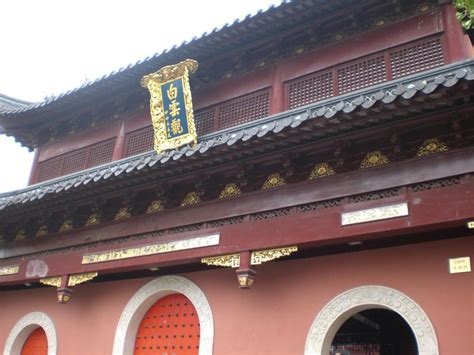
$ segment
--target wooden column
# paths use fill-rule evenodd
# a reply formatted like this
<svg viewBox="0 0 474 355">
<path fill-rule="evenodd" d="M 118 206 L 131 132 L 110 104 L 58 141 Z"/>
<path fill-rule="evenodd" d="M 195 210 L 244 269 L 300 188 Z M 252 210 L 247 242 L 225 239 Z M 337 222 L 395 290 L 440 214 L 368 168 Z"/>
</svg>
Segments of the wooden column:
<svg viewBox="0 0 474 355">
<path fill-rule="evenodd" d="M 445 60 L 447 64 L 471 58 L 473 55 L 472 45 L 467 34 L 464 33 L 460 24 L 456 18 L 456 10 L 450 3 L 442 7 L 442 16 L 444 32 L 444 44 L 446 57 Z"/>
<path fill-rule="evenodd" d="M 32 164 L 31 168 L 28 182 L 28 186 L 29 186 L 37 182 L 38 165 L 39 149 L 41 148 L 35 148 L 33 161 Z"/>
<path fill-rule="evenodd" d="M 272 78 L 271 82 L 272 82 L 270 102 L 270 115 L 276 114 L 285 110 L 285 89 L 284 84 L 282 80 L 282 76 L 281 63 L 277 63 L 273 65 L 272 72 Z"/>
<path fill-rule="evenodd" d="M 112 159 L 113 161 L 121 159 L 124 157 L 125 141 L 125 123 L 126 122 L 122 121 L 120 127 L 119 132 L 117 136 L 114 148 Z"/>
</svg>

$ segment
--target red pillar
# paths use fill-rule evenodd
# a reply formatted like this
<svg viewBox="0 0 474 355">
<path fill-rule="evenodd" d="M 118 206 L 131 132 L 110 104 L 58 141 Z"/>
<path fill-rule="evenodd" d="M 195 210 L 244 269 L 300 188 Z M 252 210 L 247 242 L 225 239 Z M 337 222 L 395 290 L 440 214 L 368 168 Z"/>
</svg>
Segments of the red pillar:
<svg viewBox="0 0 474 355">
<path fill-rule="evenodd" d="M 472 45 L 467 34 L 464 33 L 460 24 L 456 18 L 456 10 L 450 3 L 442 7 L 442 14 L 444 33 L 444 44 L 446 51 L 446 63 L 451 63 L 471 58 L 473 56 Z"/>
<path fill-rule="evenodd" d="M 272 82 L 270 102 L 270 115 L 274 114 L 285 111 L 285 95 L 284 84 L 282 81 L 282 76 L 281 63 L 277 63 L 273 65 L 272 72 Z"/>
<path fill-rule="evenodd" d="M 41 148 L 35 148 L 33 162 L 32 161 L 32 166 L 30 172 L 28 183 L 28 186 L 34 184 L 37 180 L 38 163 L 39 149 Z"/>
<path fill-rule="evenodd" d="M 119 132 L 117 136 L 114 148 L 112 159 L 113 161 L 117 160 L 122 159 L 124 155 L 125 141 L 125 123 L 123 120 L 121 123 Z"/>
</svg>

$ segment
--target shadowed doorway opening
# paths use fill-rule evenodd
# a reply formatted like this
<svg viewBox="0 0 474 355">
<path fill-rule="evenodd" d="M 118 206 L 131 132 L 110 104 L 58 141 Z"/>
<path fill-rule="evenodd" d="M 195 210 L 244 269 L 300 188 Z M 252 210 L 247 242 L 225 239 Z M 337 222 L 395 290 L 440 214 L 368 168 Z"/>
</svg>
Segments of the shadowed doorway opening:
<svg viewBox="0 0 474 355">
<path fill-rule="evenodd" d="M 341 325 L 332 342 L 330 354 L 333 355 L 417 355 L 418 351 L 415 337 L 410 327 L 404 319 L 395 312 L 383 309 L 370 309 L 355 314 Z"/>
</svg>

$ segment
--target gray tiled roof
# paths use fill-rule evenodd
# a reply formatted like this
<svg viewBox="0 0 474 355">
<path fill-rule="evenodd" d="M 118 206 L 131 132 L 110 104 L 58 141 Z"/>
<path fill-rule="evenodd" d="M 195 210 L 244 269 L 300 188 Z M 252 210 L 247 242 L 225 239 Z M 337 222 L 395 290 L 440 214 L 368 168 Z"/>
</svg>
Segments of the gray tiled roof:
<svg viewBox="0 0 474 355">
<path fill-rule="evenodd" d="M 199 143 L 194 146 L 185 146 L 179 149 L 170 151 L 164 154 L 157 154 L 153 151 L 130 157 L 31 186 L 21 190 L 0 194 L 0 211 L 12 205 L 20 204 L 41 199 L 48 195 L 59 193 L 87 185 L 93 185 L 97 182 L 132 173 L 147 168 L 151 169 L 165 164 L 171 160 L 185 159 L 196 154 L 202 154 L 219 146 L 226 145 L 232 145 L 240 141 L 246 141 L 252 138 L 257 139 L 264 136 L 278 133 L 284 130 L 292 130 L 309 120 L 318 120 L 317 127 L 323 127 L 328 124 L 334 124 L 334 118 L 353 112 L 357 109 L 364 110 L 369 109 L 376 104 L 389 104 L 398 99 L 410 100 L 416 95 L 428 95 L 443 87 L 451 87 L 462 81 L 474 81 L 474 60 L 468 60 L 438 68 L 348 94 L 332 98 L 275 115 L 217 132 L 201 137 Z"/>
<path fill-rule="evenodd" d="M 18 99 L 14 98 L 1 94 L 0 95 L 0 111 L 1 113 L 5 112 L 9 112 L 17 110 L 21 110 L 30 107 L 34 104 L 33 103 Z"/>
<path fill-rule="evenodd" d="M 36 103 L 23 107 L 14 108 L 4 112 L 0 116 L 7 118 L 17 118 L 31 112 L 41 112 L 45 109 L 52 109 L 79 99 L 83 100 L 86 95 L 95 96 L 98 91 L 106 92 L 119 86 L 127 87 L 131 83 L 136 86 L 141 77 L 177 58 L 196 57 L 211 57 L 215 54 L 229 50 L 267 35 L 313 18 L 317 14 L 326 11 L 330 8 L 342 8 L 354 2 L 353 0 L 341 0 L 337 2 L 328 2 L 324 0 L 283 0 L 278 6 L 272 5 L 267 10 L 259 10 L 256 14 L 247 16 L 243 19 L 238 19 L 219 28 L 215 28 L 209 33 L 205 32 L 200 36 L 193 37 L 190 41 L 186 41 L 150 56 L 105 75 L 93 81 L 85 83 L 81 86 L 56 96 L 49 97 L 44 102 Z"/>
</svg>

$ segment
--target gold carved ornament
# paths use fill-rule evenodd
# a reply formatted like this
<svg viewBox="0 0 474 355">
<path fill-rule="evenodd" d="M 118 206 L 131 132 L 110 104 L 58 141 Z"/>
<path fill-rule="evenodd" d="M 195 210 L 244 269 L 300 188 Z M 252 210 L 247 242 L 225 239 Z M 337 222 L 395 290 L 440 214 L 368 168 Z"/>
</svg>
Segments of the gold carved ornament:
<svg viewBox="0 0 474 355">
<path fill-rule="evenodd" d="M 212 257 L 208 257 L 204 258 L 201 259 L 201 263 L 213 266 L 220 266 L 225 267 L 238 268 L 240 265 L 240 254 L 238 253 L 236 254 L 230 254 Z"/>
<path fill-rule="evenodd" d="M 389 160 L 382 152 L 378 151 L 372 151 L 374 152 L 369 152 L 362 161 L 360 165 L 360 168 L 366 168 L 378 166 L 388 164 Z"/>
<path fill-rule="evenodd" d="M 91 272 L 89 273 L 85 273 L 72 275 L 69 277 L 68 286 L 71 287 L 84 283 L 93 279 L 98 276 L 98 272 Z"/>
<path fill-rule="evenodd" d="M 23 240 L 26 238 L 26 233 L 24 229 L 20 229 L 17 233 L 15 237 L 15 239 L 16 241 Z"/>
<path fill-rule="evenodd" d="M 89 264 L 105 262 L 152 255 L 204 247 L 219 245 L 219 234 L 216 234 L 169 242 L 141 246 L 137 247 L 122 249 L 110 250 L 98 253 L 84 254 L 82 257 L 82 264 Z"/>
<path fill-rule="evenodd" d="M 200 203 L 201 201 L 201 199 L 199 195 L 196 191 L 192 192 L 191 192 L 186 195 L 181 204 L 181 206 L 188 206 Z"/>
<path fill-rule="evenodd" d="M 289 247 L 279 248 L 266 250 L 256 251 L 252 252 L 251 257 L 251 265 L 257 265 L 276 259 L 289 255 L 294 252 L 298 250 L 298 246 L 291 246 Z"/>
<path fill-rule="evenodd" d="M 19 272 L 19 265 L 7 265 L 9 266 L 4 266 L 0 267 L 0 276 L 4 276 L 16 274 Z"/>
<path fill-rule="evenodd" d="M 190 59 L 186 60 L 174 65 L 169 65 L 162 68 L 156 72 L 145 76 L 141 80 L 141 86 L 148 89 L 150 93 L 150 110 L 153 128 L 154 128 L 154 150 L 158 153 L 192 143 L 197 143 L 197 136 L 194 121 L 194 117 L 191 92 L 189 84 L 189 72 L 194 73 L 198 67 L 197 61 Z M 166 130 L 166 110 L 170 110 L 170 112 L 178 112 L 180 109 L 175 102 L 171 102 L 174 106 L 165 109 L 162 95 L 162 85 L 178 79 L 182 80 L 185 111 L 188 128 L 188 133 L 180 135 L 169 139 Z"/>
<path fill-rule="evenodd" d="M 71 219 L 66 219 L 62 224 L 59 230 L 61 232 L 68 231 L 73 229 L 73 223 Z"/>
<path fill-rule="evenodd" d="M 57 277 L 53 277 L 45 278 L 40 279 L 39 282 L 44 285 L 51 286 L 59 288 L 61 285 L 62 276 L 58 276 Z"/>
<path fill-rule="evenodd" d="M 101 214 L 99 213 L 92 213 L 88 218 L 85 224 L 85 226 L 97 225 L 98 224 L 101 222 Z"/>
<path fill-rule="evenodd" d="M 219 197 L 221 199 L 233 196 L 240 195 L 241 193 L 241 191 L 239 187 L 234 183 L 229 183 L 231 184 L 226 184 L 223 190 L 220 192 Z"/>
<path fill-rule="evenodd" d="M 429 139 L 425 140 L 419 148 L 416 155 L 419 157 L 431 155 L 432 154 L 444 152 L 449 150 L 448 146 L 437 138 L 432 138 L 434 139 Z"/>
<path fill-rule="evenodd" d="M 283 178 L 279 173 L 275 173 L 270 175 L 269 175 L 266 180 L 262 186 L 262 189 L 268 189 L 272 188 L 286 185 L 286 181 Z"/>
<path fill-rule="evenodd" d="M 119 209 L 114 218 L 114 220 L 119 220 L 126 219 L 131 217 L 131 208 L 127 207 L 123 207 Z"/>
<path fill-rule="evenodd" d="M 148 207 L 146 211 L 147 215 L 149 213 L 152 213 L 164 210 L 164 208 L 161 200 L 159 199 L 155 199 L 157 200 L 152 201 Z"/>
<path fill-rule="evenodd" d="M 48 227 L 45 225 L 41 225 L 36 234 L 36 237 L 40 237 L 45 236 L 48 234 Z"/>
<path fill-rule="evenodd" d="M 333 168 L 327 163 L 319 163 L 321 164 L 316 164 L 308 177 L 308 180 L 313 180 L 318 178 L 325 177 L 333 175 L 335 175 L 335 172 Z"/>
</svg>

